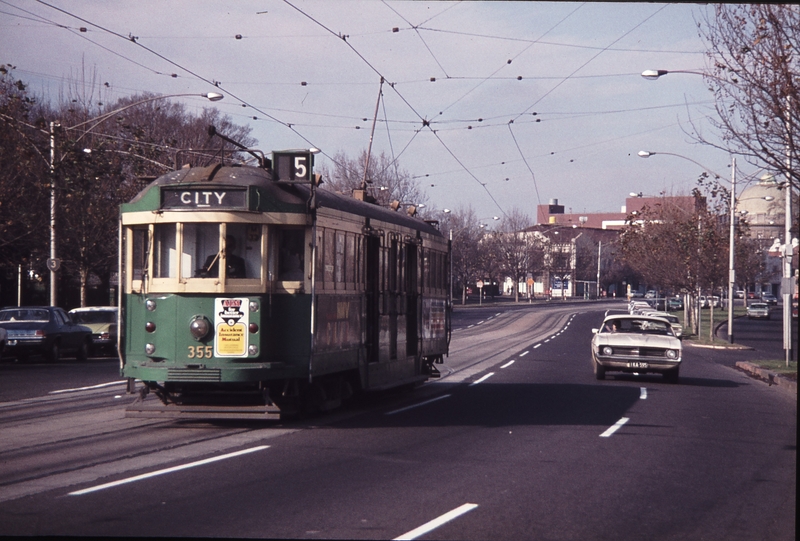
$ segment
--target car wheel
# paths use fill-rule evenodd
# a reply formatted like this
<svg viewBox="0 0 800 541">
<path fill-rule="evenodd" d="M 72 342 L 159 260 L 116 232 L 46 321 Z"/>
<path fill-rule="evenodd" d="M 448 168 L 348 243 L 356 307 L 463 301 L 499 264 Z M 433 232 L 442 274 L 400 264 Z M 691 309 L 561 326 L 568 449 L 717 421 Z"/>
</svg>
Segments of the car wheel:
<svg viewBox="0 0 800 541">
<path fill-rule="evenodd" d="M 593 361 L 594 367 L 594 372 L 597 380 L 604 380 L 605 378 L 605 372 L 606 372 L 605 368 L 598 363 L 599 362 Z"/>
<path fill-rule="evenodd" d="M 60 355 L 60 347 L 58 341 L 54 341 L 46 355 L 47 360 L 51 362 L 58 362 Z"/>
<path fill-rule="evenodd" d="M 88 341 L 84 341 L 79 348 L 76 353 L 76 360 L 80 362 L 86 361 L 88 357 L 89 347 Z"/>
</svg>

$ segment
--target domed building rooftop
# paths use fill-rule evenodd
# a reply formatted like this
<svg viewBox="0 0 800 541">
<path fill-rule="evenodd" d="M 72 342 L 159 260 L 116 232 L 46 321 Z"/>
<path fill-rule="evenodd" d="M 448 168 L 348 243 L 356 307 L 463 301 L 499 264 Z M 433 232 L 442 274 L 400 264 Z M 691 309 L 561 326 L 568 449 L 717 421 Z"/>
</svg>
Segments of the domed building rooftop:
<svg viewBox="0 0 800 541">
<path fill-rule="evenodd" d="M 751 236 L 768 239 L 780 236 L 784 226 L 785 208 L 785 192 L 771 174 L 765 174 L 757 184 L 747 187 L 737 198 L 737 211 L 751 227 Z"/>
</svg>

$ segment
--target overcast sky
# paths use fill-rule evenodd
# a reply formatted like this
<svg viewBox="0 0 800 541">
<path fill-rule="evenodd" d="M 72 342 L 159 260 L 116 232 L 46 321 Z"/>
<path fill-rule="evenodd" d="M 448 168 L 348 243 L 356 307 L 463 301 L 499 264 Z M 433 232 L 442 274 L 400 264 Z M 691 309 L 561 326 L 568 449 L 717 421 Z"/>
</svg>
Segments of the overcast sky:
<svg viewBox="0 0 800 541">
<path fill-rule="evenodd" d="M 103 102 L 146 91 L 163 94 L 221 92 L 226 98 L 213 104 L 240 124 L 250 125 L 262 151 L 315 147 L 322 150 L 318 165 L 341 151 L 354 158 L 367 148 L 382 76 L 384 80 L 372 152 L 397 158 L 400 167 L 419 179 L 431 202 L 441 209 L 472 205 L 483 218 L 519 207 L 535 218 L 535 205 L 555 199 L 574 212 L 618 212 L 629 192 L 689 194 L 702 168 L 688 160 L 666 154 L 642 160 L 636 153 L 641 150 L 680 154 L 729 179 L 729 154 L 695 143 L 689 134 L 698 129 L 711 136 L 705 117 L 713 112 L 712 97 L 699 75 L 671 74 L 653 82 L 639 76 L 644 69 L 703 70 L 706 60 L 696 24 L 711 7 L 690 4 L 526 2 L 455 2 L 320 0 L 202 1 L 0 0 L 0 63 L 15 65 L 14 76 L 30 84 L 31 92 L 56 100 L 71 80 L 95 77 L 106 93 L 96 99 Z M 183 98 L 191 108 L 210 105 L 201 98 Z"/>
</svg>

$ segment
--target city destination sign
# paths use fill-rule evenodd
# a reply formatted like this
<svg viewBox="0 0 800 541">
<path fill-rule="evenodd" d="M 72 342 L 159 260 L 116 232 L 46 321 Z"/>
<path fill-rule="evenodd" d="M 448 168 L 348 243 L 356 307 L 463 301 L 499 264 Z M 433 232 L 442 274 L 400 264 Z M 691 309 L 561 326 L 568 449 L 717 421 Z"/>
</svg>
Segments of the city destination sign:
<svg viewBox="0 0 800 541">
<path fill-rule="evenodd" d="M 247 205 L 246 189 L 228 189 L 169 187 L 162 187 L 161 194 L 161 208 L 168 209 L 232 209 L 247 210 Z"/>
</svg>

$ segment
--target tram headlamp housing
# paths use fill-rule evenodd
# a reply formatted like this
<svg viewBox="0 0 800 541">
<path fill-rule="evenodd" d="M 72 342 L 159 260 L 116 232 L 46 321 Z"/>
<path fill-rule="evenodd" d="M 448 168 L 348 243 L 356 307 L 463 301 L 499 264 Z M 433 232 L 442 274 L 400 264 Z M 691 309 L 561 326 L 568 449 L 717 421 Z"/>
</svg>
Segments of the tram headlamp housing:
<svg viewBox="0 0 800 541">
<path fill-rule="evenodd" d="M 209 321 L 203 316 L 196 316 L 191 322 L 189 326 L 191 335 L 196 341 L 200 341 L 208 335 L 211 329 L 211 325 Z"/>
<path fill-rule="evenodd" d="M 153 311 L 157 308 L 157 304 L 155 300 L 153 299 L 147 299 L 145 303 L 146 308 L 147 310 L 152 312 Z"/>
<path fill-rule="evenodd" d="M 155 345 L 151 343 L 147 343 L 145 346 L 145 351 L 147 355 L 152 355 L 154 354 L 156 349 Z"/>
<path fill-rule="evenodd" d="M 258 346 L 252 344 L 248 346 L 248 353 L 251 355 L 257 355 L 258 353 Z"/>
<path fill-rule="evenodd" d="M 250 301 L 249 304 L 249 308 L 250 312 L 258 312 L 259 308 L 259 306 L 258 302 L 254 301 Z"/>
</svg>

